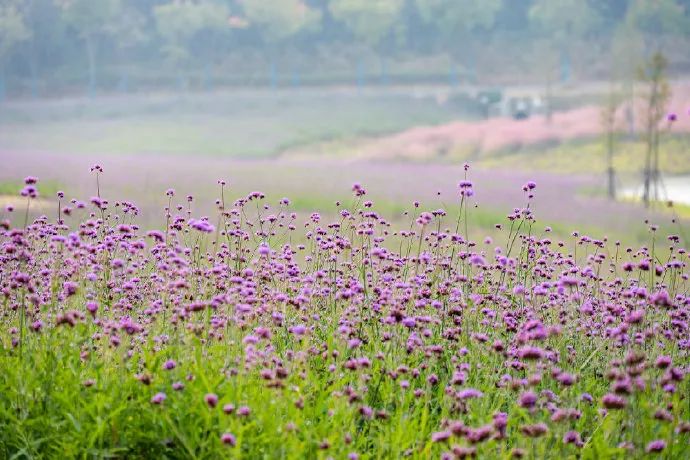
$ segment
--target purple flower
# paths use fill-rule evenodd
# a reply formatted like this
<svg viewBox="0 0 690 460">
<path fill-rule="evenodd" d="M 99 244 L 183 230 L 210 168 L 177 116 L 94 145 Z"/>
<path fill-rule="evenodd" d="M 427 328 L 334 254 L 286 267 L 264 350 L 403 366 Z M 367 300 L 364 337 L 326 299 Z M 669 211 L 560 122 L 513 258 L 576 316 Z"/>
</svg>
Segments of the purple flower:
<svg viewBox="0 0 690 460">
<path fill-rule="evenodd" d="M 233 434 L 229 433 L 226 432 L 221 435 L 221 442 L 226 445 L 233 447 L 236 445 L 236 438 Z"/>
<path fill-rule="evenodd" d="M 191 219 L 189 222 L 190 227 L 194 229 L 203 233 L 212 233 L 215 231 L 215 227 L 206 220 L 199 220 Z"/>
<path fill-rule="evenodd" d="M 522 433 L 529 437 L 538 437 L 542 436 L 548 432 L 548 428 L 546 424 L 542 423 L 539 423 L 531 425 L 526 425 L 521 427 L 520 430 Z"/>
<path fill-rule="evenodd" d="M 576 379 L 575 375 L 563 372 L 563 373 L 558 374 L 557 379 L 562 385 L 566 386 L 570 386 L 574 384 L 576 380 Z"/>
<path fill-rule="evenodd" d="M 484 394 L 482 392 L 476 389 L 472 388 L 468 388 L 460 391 L 456 394 L 457 399 L 464 400 L 477 398 L 481 398 Z"/>
<path fill-rule="evenodd" d="M 70 296 L 75 295 L 78 289 L 78 284 L 75 282 L 69 281 L 67 281 L 63 283 L 63 288 L 66 296 Z"/>
<path fill-rule="evenodd" d="M 304 335 L 306 333 L 307 329 L 304 325 L 296 325 L 290 328 L 290 332 L 298 336 Z"/>
<path fill-rule="evenodd" d="M 352 190 L 355 196 L 360 197 L 358 196 L 362 196 L 366 194 L 366 190 L 358 183 L 354 183 L 352 186 Z"/>
<path fill-rule="evenodd" d="M 431 438 L 432 442 L 443 442 L 447 440 L 451 437 L 451 432 L 447 431 L 439 431 L 441 432 L 436 432 L 432 434 Z"/>
<path fill-rule="evenodd" d="M 205 395 L 204 399 L 206 403 L 210 408 L 214 408 L 217 406 L 218 402 L 219 399 L 217 395 L 213 393 L 209 393 Z"/>
<path fill-rule="evenodd" d="M 402 324 L 406 327 L 410 328 L 414 328 L 416 325 L 416 321 L 414 317 L 407 317 L 402 320 Z"/>
<path fill-rule="evenodd" d="M 576 431 L 570 431 L 566 432 L 563 438 L 563 442 L 567 444 L 574 444 L 578 445 L 582 443 L 580 434 Z"/>
<path fill-rule="evenodd" d="M 470 263 L 475 266 L 485 266 L 486 264 L 486 260 L 482 256 L 478 254 L 475 254 L 470 257 Z"/>
<path fill-rule="evenodd" d="M 614 394 L 608 393 L 602 399 L 602 404 L 608 409 L 620 409 L 624 408 L 627 404 L 626 399 L 620 396 Z"/>
<path fill-rule="evenodd" d="M 655 366 L 660 369 L 664 369 L 667 368 L 671 365 L 672 361 L 671 357 L 664 355 L 662 355 L 657 358 L 655 362 Z"/>
<path fill-rule="evenodd" d="M 427 212 L 422 212 L 416 221 L 418 225 L 422 226 L 423 227 L 427 225 L 433 220 L 433 216 L 431 213 Z"/>
<path fill-rule="evenodd" d="M 664 440 L 654 440 L 647 444 L 645 451 L 648 453 L 656 453 L 660 452 L 665 449 L 667 444 Z"/>
<path fill-rule="evenodd" d="M 98 305 L 96 302 L 90 301 L 86 303 L 86 308 L 92 316 L 93 317 L 95 317 L 95 315 L 98 309 Z"/>
<path fill-rule="evenodd" d="M 529 390 L 520 395 L 519 400 L 519 405 L 524 408 L 531 408 L 535 406 L 538 399 L 537 395 L 533 391 Z"/>
<path fill-rule="evenodd" d="M 544 356 L 544 352 L 541 348 L 534 346 L 524 346 L 518 350 L 518 356 L 522 359 L 530 359 L 528 360 L 536 359 L 540 359 Z"/>
<path fill-rule="evenodd" d="M 159 392 L 154 395 L 151 399 L 151 403 L 157 405 L 159 405 L 163 403 L 166 398 L 166 394 L 161 392 Z"/>
</svg>

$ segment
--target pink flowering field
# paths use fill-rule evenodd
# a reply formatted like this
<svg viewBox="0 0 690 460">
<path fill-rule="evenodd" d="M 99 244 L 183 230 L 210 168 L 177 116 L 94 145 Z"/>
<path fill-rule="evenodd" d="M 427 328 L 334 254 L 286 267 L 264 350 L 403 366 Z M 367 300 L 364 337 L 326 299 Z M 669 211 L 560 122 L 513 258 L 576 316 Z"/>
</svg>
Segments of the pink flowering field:
<svg viewBox="0 0 690 460">
<path fill-rule="evenodd" d="M 690 306 L 688 256 L 682 234 L 648 222 L 645 242 L 635 248 L 600 235 L 554 233 L 535 219 L 541 186 L 531 180 L 514 189 L 514 209 L 496 221 L 490 236 L 482 236 L 471 226 L 476 184 L 467 165 L 459 174 L 445 208 L 428 208 L 416 202 L 402 223 L 381 211 L 365 184 L 353 184 L 347 198 L 326 209 L 296 212 L 290 199 L 270 200 L 260 191 L 238 196 L 230 185 L 219 179 L 211 213 L 201 214 L 197 198 L 168 190 L 158 217 L 144 216 L 135 203 L 109 196 L 107 168 L 91 167 L 91 198 L 72 199 L 59 191 L 51 200 L 55 209 L 34 208 L 41 197 L 41 179 L 27 176 L 15 202 L 0 209 L 0 458 L 246 458 L 250 459 L 499 458 L 687 458 L 690 451 Z M 155 229 L 140 224 L 158 219 Z"/>
</svg>

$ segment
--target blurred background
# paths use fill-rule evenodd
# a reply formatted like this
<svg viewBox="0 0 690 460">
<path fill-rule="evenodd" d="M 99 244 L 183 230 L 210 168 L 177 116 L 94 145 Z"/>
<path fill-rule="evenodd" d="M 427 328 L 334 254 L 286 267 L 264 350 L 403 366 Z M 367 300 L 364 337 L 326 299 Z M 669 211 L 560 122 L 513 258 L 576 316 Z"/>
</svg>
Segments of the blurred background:
<svg viewBox="0 0 690 460">
<path fill-rule="evenodd" d="M 167 187 L 196 196 L 200 212 L 212 212 L 219 177 L 228 180 L 233 197 L 262 189 L 274 203 L 284 196 L 291 197 L 294 210 L 335 212 L 334 201 L 348 197 L 352 182 L 363 182 L 383 212 L 402 222 L 414 199 L 430 210 L 458 204 L 457 182 L 465 177 L 464 162 L 471 164 L 469 176 L 475 183 L 476 227 L 489 229 L 524 200 L 520 187 L 527 179 L 538 181 L 537 215 L 542 223 L 567 232 L 574 229 L 636 242 L 647 239 L 646 218 L 682 233 L 690 211 L 690 0 L 0 0 L 0 205 L 15 205 L 22 176 L 39 175 L 42 198 L 32 205 L 34 213 L 53 212 L 57 189 L 84 200 L 96 192 L 88 167 L 97 162 L 104 166 L 103 187 L 108 198 L 133 200 L 144 210 L 143 225 L 161 226 Z"/>
</svg>

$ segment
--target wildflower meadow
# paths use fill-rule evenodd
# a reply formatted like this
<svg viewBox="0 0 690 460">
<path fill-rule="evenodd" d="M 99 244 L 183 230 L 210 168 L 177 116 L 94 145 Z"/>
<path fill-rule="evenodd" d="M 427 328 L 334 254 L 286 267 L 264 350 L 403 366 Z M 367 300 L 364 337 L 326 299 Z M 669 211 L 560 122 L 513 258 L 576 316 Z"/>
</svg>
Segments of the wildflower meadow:
<svg viewBox="0 0 690 460">
<path fill-rule="evenodd" d="M 27 177 L 20 193 L 25 206 L 8 206 L 0 211 L 0 458 L 236 458 L 261 459 L 646 458 L 690 458 L 690 306 L 688 258 L 680 226 L 676 235 L 648 221 L 648 243 L 634 248 L 600 235 L 558 234 L 539 222 L 532 205 L 539 200 L 539 185 L 531 181 L 515 191 L 515 205 L 488 236 L 477 237 L 469 218 L 481 196 L 481 184 L 473 184 L 469 166 L 443 209 L 427 209 L 424 203 L 413 203 L 401 222 L 378 212 L 375 198 L 360 183 L 352 186 L 350 198 L 313 214 L 293 211 L 288 197 L 274 202 L 258 191 L 237 198 L 231 184 L 219 179 L 214 214 L 198 216 L 195 198 L 169 190 L 156 229 L 140 227 L 140 209 L 133 203 L 108 197 L 107 169 L 93 166 L 93 198 L 80 200 L 56 193 L 54 211 L 31 211 L 42 187 L 39 178 Z"/>
</svg>

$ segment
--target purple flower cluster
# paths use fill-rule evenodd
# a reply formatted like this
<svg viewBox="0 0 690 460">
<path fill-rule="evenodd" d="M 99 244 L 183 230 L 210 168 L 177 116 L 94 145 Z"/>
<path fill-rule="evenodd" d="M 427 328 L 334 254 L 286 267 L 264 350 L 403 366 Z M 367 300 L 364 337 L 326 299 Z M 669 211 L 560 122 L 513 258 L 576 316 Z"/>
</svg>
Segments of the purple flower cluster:
<svg viewBox="0 0 690 460">
<path fill-rule="evenodd" d="M 78 347 L 78 376 L 84 398 L 109 389 L 95 370 L 109 365 L 142 390 L 144 404 L 159 415 L 188 406 L 213 426 L 213 443 L 238 449 L 274 435 L 313 443 L 313 449 L 334 452 L 334 457 L 360 458 L 354 448 L 369 449 L 404 424 L 416 427 L 400 440 L 407 447 L 395 454 L 426 457 L 433 451 L 445 458 L 494 457 L 510 452 L 517 457 L 540 445 L 537 455 L 552 455 L 545 445 L 574 458 L 593 441 L 633 449 L 632 456 L 662 452 L 682 455 L 672 442 L 680 436 L 687 446 L 690 345 L 689 257 L 678 236 L 635 250 L 576 232 L 560 241 L 550 229 L 540 230 L 532 211 L 536 183 L 524 184 L 525 207 L 514 209 L 493 235 L 474 241 L 466 221 L 474 184 L 466 179 L 460 182 L 457 214 L 441 209 L 408 213 L 410 222 L 394 224 L 378 213 L 361 185 L 353 185 L 353 204 L 339 203 L 337 211 L 298 216 L 285 198 L 272 208 L 262 192 L 253 192 L 230 203 L 223 180 L 215 217 L 194 218 L 190 198 L 176 206 L 174 190 L 166 192 L 166 226 L 159 230 L 141 230 L 135 221 L 139 211 L 131 202 L 109 202 L 99 194 L 87 205 L 62 208 L 57 222 L 40 215 L 24 226 L 14 226 L 9 212 L 0 223 L 0 303 L 3 307 L 2 365 L 27 366 L 24 352 L 47 353 L 44 338 Z M 22 196 L 37 197 L 38 179 L 27 176 Z"/>
</svg>

